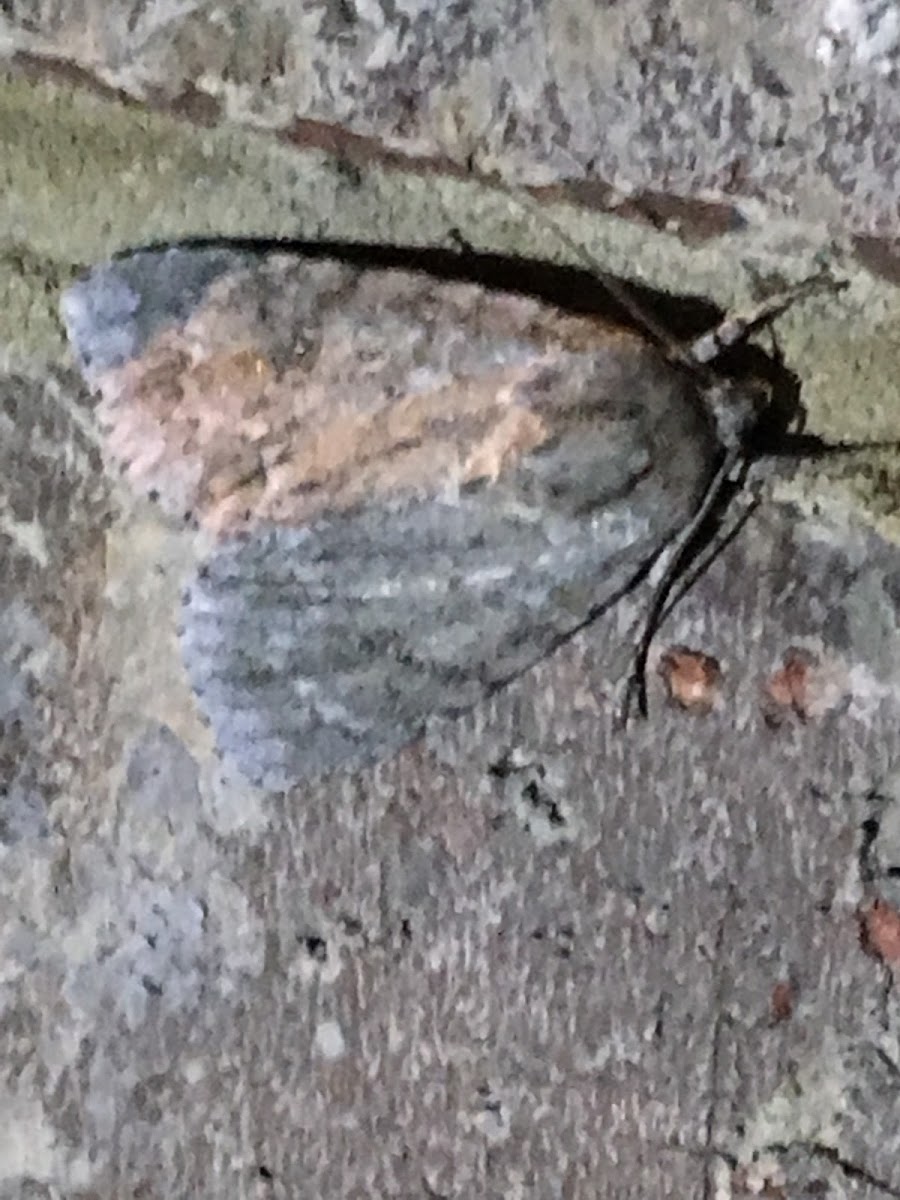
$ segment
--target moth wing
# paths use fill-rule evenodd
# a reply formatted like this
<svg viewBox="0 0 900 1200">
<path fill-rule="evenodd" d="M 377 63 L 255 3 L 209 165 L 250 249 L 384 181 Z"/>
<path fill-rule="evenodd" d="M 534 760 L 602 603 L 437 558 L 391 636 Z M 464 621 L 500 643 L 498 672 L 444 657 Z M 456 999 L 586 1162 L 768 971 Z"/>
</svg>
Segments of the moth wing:
<svg viewBox="0 0 900 1200">
<path fill-rule="evenodd" d="M 327 258 L 172 249 L 142 252 L 95 270 L 64 297 L 63 313 L 87 378 L 99 392 L 107 455 L 171 514 L 189 513 L 219 539 L 184 603 L 182 642 L 185 664 L 221 746 L 253 780 L 270 787 L 384 756 L 416 734 L 428 713 L 462 711 L 541 657 L 621 592 L 695 510 L 718 449 L 710 426 L 686 380 L 643 341 L 591 317 L 568 315 L 534 297 L 402 270 L 368 269 Z"/>
<path fill-rule="evenodd" d="M 522 468 L 498 483 L 449 499 L 402 505 L 373 505 L 297 528 L 277 526 L 227 539 L 213 552 L 189 590 L 183 610 L 182 647 L 186 668 L 221 749 L 261 786 L 280 789 L 306 777 L 382 759 L 420 733 L 428 713 L 460 713 L 553 650 L 565 637 L 625 591 L 690 511 L 663 491 L 652 474 L 635 480 L 599 511 L 569 512 L 536 507 Z"/>
</svg>

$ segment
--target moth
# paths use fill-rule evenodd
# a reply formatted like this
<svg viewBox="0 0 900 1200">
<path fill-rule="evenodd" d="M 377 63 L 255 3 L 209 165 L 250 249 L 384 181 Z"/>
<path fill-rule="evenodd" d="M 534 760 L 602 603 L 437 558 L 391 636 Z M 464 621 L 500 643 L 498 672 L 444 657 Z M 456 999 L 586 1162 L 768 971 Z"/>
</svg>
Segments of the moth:
<svg viewBox="0 0 900 1200">
<path fill-rule="evenodd" d="M 221 748 L 255 784 L 282 790 L 302 779 L 384 758 L 414 738 L 430 713 L 460 713 L 534 664 L 631 588 L 661 555 L 668 555 L 670 579 L 726 484 L 766 403 L 764 392 L 708 370 L 722 339 L 706 336 L 682 352 L 609 316 L 534 287 L 519 263 L 350 248 L 218 245 L 172 246 L 131 252 L 88 272 L 62 297 L 62 315 L 84 376 L 96 393 L 107 459 L 173 518 L 197 522 L 214 540 L 183 598 L 181 645 L 187 673 Z M 778 301 L 723 334 L 730 342 L 780 308 Z"/>
</svg>

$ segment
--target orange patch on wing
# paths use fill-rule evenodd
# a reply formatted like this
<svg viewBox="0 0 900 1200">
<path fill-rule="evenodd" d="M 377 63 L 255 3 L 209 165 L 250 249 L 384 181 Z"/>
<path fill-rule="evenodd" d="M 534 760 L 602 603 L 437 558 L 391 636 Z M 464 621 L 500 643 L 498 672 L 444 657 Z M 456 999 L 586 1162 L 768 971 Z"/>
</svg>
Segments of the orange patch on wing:
<svg viewBox="0 0 900 1200">
<path fill-rule="evenodd" d="M 168 330 L 136 361 L 108 374 L 99 414 L 107 429 L 110 454 L 122 464 L 133 487 L 177 497 L 173 510 L 190 512 L 209 530 L 219 532 L 257 521 L 303 523 L 325 511 L 338 512 L 364 500 L 380 500 L 396 494 L 422 497 L 481 478 L 495 479 L 518 458 L 539 446 L 551 433 L 546 420 L 523 402 L 521 391 L 545 366 L 546 356 L 537 349 L 530 364 L 495 369 L 477 378 L 442 380 L 400 396 L 356 397 L 352 379 L 344 395 L 317 371 L 292 365 L 279 377 L 272 364 L 248 347 L 228 354 L 219 350 L 190 364 L 184 335 Z"/>
</svg>

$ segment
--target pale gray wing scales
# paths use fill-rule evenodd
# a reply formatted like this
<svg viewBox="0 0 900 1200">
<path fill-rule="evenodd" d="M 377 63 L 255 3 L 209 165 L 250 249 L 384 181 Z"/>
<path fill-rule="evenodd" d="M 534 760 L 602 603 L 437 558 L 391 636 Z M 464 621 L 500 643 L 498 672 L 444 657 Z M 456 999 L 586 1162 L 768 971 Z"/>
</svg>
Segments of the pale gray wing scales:
<svg viewBox="0 0 900 1200">
<path fill-rule="evenodd" d="M 261 786 L 282 789 L 301 778 L 385 757 L 418 734 L 428 713 L 460 711 L 536 661 L 603 604 L 615 598 L 666 539 L 665 525 L 681 518 L 670 510 L 663 518 L 636 514 L 632 496 L 590 516 L 568 516 L 515 507 L 510 491 L 493 486 L 449 503 L 430 501 L 398 509 L 368 508 L 300 528 L 277 527 L 228 540 L 212 555 L 191 588 L 184 605 L 182 643 L 187 670 L 224 753 Z"/>
</svg>

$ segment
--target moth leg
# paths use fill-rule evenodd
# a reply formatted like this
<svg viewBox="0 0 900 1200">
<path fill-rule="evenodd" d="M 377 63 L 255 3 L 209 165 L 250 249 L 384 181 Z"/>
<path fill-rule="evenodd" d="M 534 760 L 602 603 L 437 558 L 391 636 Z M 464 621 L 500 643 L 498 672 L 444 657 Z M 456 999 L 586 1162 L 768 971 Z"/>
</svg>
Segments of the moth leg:
<svg viewBox="0 0 900 1200">
<path fill-rule="evenodd" d="M 672 591 L 690 561 L 702 528 L 720 503 L 723 495 L 733 484 L 731 477 L 735 467 L 740 463 L 742 477 L 748 467 L 738 446 L 727 452 L 715 474 L 710 481 L 702 500 L 691 520 L 675 538 L 670 555 L 662 576 L 656 587 L 644 621 L 643 631 L 634 651 L 632 668 L 626 686 L 626 690 L 619 716 L 619 724 L 623 726 L 627 724 L 635 707 L 642 718 L 648 714 L 647 689 L 647 664 L 650 647 L 662 620 L 668 609 Z"/>
<path fill-rule="evenodd" d="M 681 552 L 677 543 L 665 576 L 656 586 L 647 612 L 638 618 L 633 627 L 634 635 L 641 629 L 641 637 L 630 655 L 631 666 L 625 695 L 618 718 L 621 727 L 627 724 L 635 705 L 640 716 L 645 716 L 648 708 L 646 678 L 649 649 L 658 630 L 719 555 L 737 538 L 763 500 L 758 485 L 740 514 L 729 528 L 713 539 L 703 554 L 687 569 L 691 557 L 692 539 L 699 534 L 702 521 L 693 520 L 685 531 Z M 707 520 L 725 489 L 732 488 L 739 493 L 744 488 L 744 474 L 752 468 L 752 464 L 742 462 L 738 480 L 723 479 L 713 496 L 706 516 Z M 732 502 L 730 498 L 725 506 L 730 508 Z"/>
<path fill-rule="evenodd" d="M 742 315 L 726 316 L 717 326 L 698 337 L 687 349 L 687 356 L 694 364 L 704 366 L 715 360 L 722 352 L 746 339 L 749 335 L 766 326 L 804 297 L 817 291 L 840 291 L 847 287 L 847 282 L 834 279 L 826 269 L 765 299 L 748 312 Z"/>
<path fill-rule="evenodd" d="M 757 493 L 745 502 L 743 510 L 730 527 L 714 540 L 708 549 L 682 578 L 677 589 L 671 591 L 659 616 L 658 625 L 662 624 L 676 608 L 684 597 L 706 572 L 714 560 L 736 539 L 762 502 L 762 498 L 757 488 Z"/>
</svg>

